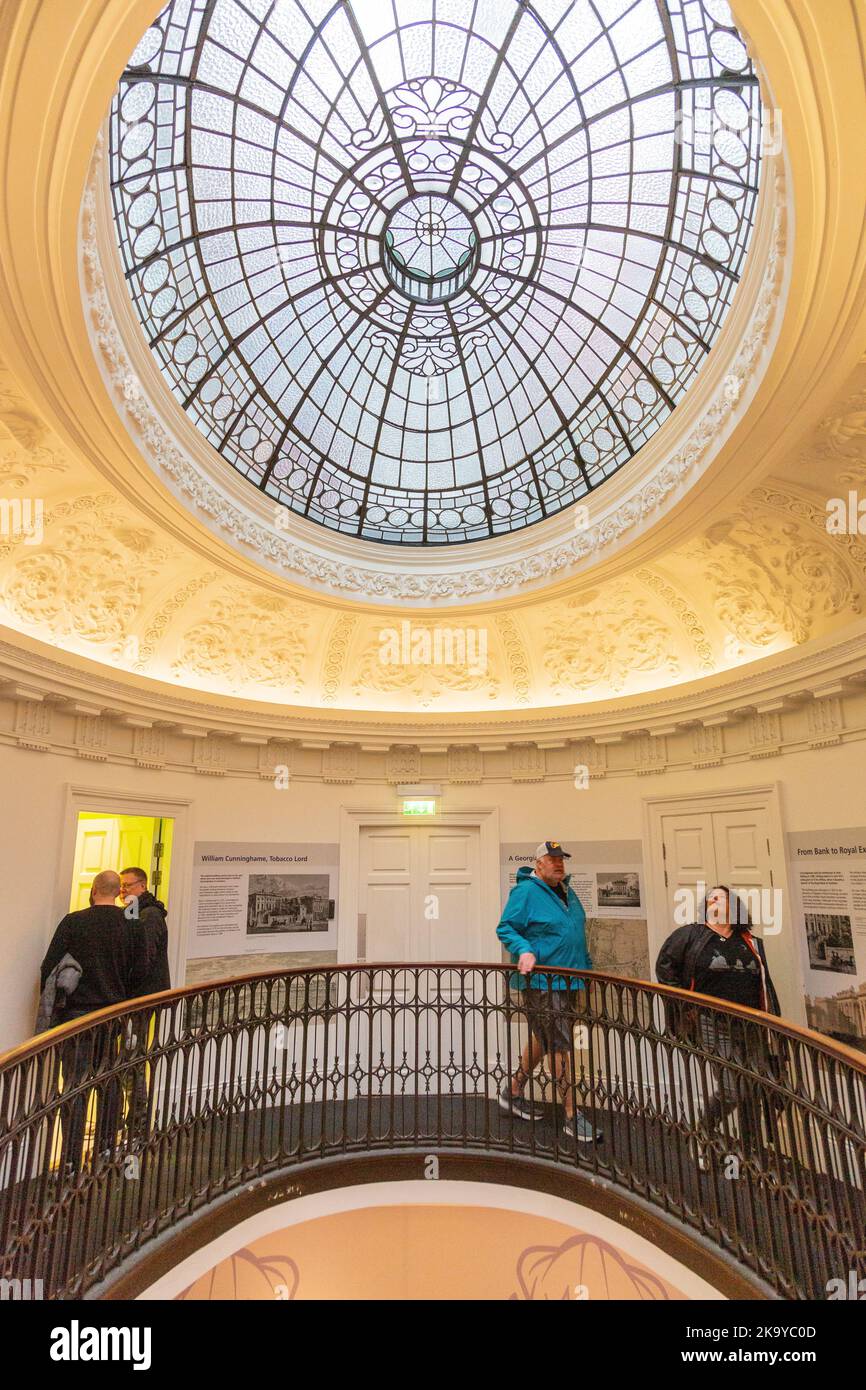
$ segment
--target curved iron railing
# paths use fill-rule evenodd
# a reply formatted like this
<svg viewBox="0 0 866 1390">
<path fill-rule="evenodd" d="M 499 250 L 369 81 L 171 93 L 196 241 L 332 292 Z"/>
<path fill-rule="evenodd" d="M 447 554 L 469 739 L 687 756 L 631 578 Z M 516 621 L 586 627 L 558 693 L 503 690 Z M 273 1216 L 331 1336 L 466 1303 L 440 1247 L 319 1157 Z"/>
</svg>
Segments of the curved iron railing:
<svg viewBox="0 0 866 1390">
<path fill-rule="evenodd" d="M 49 1298 L 79 1298 L 98 1286 L 103 1291 L 162 1233 L 253 1180 L 328 1158 L 410 1151 L 499 1155 L 562 1172 L 583 1173 L 644 1204 L 751 1273 L 756 1289 L 790 1298 L 820 1299 L 866 1269 L 866 1056 L 765 1015 L 660 986 L 605 975 L 562 971 L 574 990 L 540 989 L 529 1015 L 504 966 L 458 964 L 331 966 L 226 981 L 129 1002 L 41 1035 L 0 1059 L 0 1276 Z M 561 1053 L 542 1060 L 530 1085 L 535 1102 L 526 1121 L 501 1103 L 533 1030 Z M 569 1108 L 603 1138 L 583 1143 L 564 1127 Z"/>
</svg>

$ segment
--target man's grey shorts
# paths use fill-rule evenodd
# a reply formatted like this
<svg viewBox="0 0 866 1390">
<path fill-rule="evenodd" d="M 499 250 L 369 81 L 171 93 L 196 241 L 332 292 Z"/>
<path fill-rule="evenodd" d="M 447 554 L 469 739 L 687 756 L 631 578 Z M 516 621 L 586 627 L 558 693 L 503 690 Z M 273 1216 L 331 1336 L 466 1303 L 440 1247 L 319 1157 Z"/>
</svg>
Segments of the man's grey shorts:
<svg viewBox="0 0 866 1390">
<path fill-rule="evenodd" d="M 570 1053 L 573 1048 L 573 1031 L 584 1006 L 584 991 L 576 989 L 542 989 L 527 987 L 521 994 L 521 1002 L 526 1015 L 531 1033 L 542 1043 L 547 1052 Z"/>
</svg>

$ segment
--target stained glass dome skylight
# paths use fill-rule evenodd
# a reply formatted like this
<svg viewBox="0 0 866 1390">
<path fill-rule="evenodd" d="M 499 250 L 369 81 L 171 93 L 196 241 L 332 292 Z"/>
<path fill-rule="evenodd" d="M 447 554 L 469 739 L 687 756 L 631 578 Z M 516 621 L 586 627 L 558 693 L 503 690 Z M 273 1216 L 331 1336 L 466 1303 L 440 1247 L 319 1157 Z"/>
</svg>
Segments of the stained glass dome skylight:
<svg viewBox="0 0 866 1390">
<path fill-rule="evenodd" d="M 723 0 L 174 0 L 141 39 L 121 78 L 111 113 L 111 180 L 118 241 L 128 287 L 152 352 L 183 410 L 228 463 L 275 502 L 335 530 L 380 541 L 415 544 L 472 541 L 521 529 L 582 499 L 628 461 L 666 419 L 705 362 L 741 276 L 755 211 L 760 163 L 761 107 L 756 75 Z"/>
</svg>

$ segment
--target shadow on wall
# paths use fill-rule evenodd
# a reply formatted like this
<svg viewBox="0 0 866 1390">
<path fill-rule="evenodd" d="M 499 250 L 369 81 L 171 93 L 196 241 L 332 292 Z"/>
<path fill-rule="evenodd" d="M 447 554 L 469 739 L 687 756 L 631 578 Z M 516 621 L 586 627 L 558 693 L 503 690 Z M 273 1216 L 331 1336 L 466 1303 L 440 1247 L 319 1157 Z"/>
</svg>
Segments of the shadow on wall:
<svg viewBox="0 0 866 1390">
<path fill-rule="evenodd" d="M 572 1229 L 555 1220 L 501 1209 L 435 1206 L 371 1207 L 318 1218 L 264 1236 L 216 1264 L 177 1297 L 190 1301 L 235 1301 L 312 1299 L 439 1300 L 623 1300 L 680 1301 L 689 1296 L 636 1258 L 594 1234 Z"/>
</svg>

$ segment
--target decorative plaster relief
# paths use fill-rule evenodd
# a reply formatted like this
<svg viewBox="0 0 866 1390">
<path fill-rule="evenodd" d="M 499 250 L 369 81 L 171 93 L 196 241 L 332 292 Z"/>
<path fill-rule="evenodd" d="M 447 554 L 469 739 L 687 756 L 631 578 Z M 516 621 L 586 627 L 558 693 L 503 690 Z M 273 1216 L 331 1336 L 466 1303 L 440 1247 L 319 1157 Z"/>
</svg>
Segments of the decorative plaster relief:
<svg viewBox="0 0 866 1390">
<path fill-rule="evenodd" d="M 781 752 L 782 737 L 780 715 L 776 712 L 752 712 L 748 717 L 747 734 L 751 758 L 756 759 L 775 756 Z"/>
<path fill-rule="evenodd" d="M 335 621 L 328 637 L 321 678 L 322 703 L 330 705 L 335 703 L 344 679 L 351 639 L 359 620 L 353 614 L 342 614 Z"/>
<path fill-rule="evenodd" d="M 608 761 L 606 745 L 597 743 L 594 739 L 582 739 L 572 743 L 575 765 L 588 768 L 590 779 L 596 779 L 606 776 Z"/>
<path fill-rule="evenodd" d="M 706 726 L 698 723 L 691 731 L 693 764 L 696 769 L 711 767 L 721 765 L 724 752 L 723 732 L 721 726 L 717 725 Z"/>
<path fill-rule="evenodd" d="M 844 724 L 841 701 L 837 696 L 817 698 L 806 705 L 806 711 L 811 747 L 816 748 L 840 743 Z"/>
<path fill-rule="evenodd" d="M 861 591 L 826 530 L 819 540 L 817 508 L 802 501 L 802 514 L 808 525 L 795 518 L 797 500 L 777 490 L 759 489 L 747 499 L 739 513 L 715 523 L 691 545 L 689 554 L 703 559 L 703 582 L 708 586 L 717 617 L 738 639 L 753 646 L 766 646 L 785 638 L 800 644 L 812 636 L 817 612 L 828 618 L 844 612 L 859 613 L 861 605 Z"/>
<path fill-rule="evenodd" d="M 193 769 L 198 773 L 209 775 L 224 776 L 227 770 L 227 762 L 228 740 L 219 736 L 212 735 L 205 738 L 197 738 L 193 740 Z"/>
<path fill-rule="evenodd" d="M 649 775 L 663 773 L 667 767 L 667 755 L 666 738 L 662 735 L 655 737 L 646 732 L 639 732 L 633 740 L 635 755 L 635 771 L 637 775 Z"/>
<path fill-rule="evenodd" d="M 156 656 L 157 648 L 172 618 L 184 609 L 190 601 L 207 588 L 218 581 L 220 573 L 211 570 L 199 575 L 176 591 L 169 600 L 163 603 L 149 623 L 145 630 L 143 642 L 139 644 L 137 657 L 132 663 L 132 670 L 146 672 Z"/>
<path fill-rule="evenodd" d="M 555 608 L 556 616 L 547 623 L 545 662 L 553 689 L 558 693 L 597 689 L 619 694 L 634 673 L 656 671 L 671 679 L 680 675 L 681 661 L 674 653 L 678 644 L 670 624 L 652 612 L 646 600 L 635 596 L 623 585 L 609 585 L 566 600 Z"/>
<path fill-rule="evenodd" d="M 235 583 L 209 602 L 210 617 L 186 630 L 180 638 L 180 654 L 171 667 L 177 679 L 190 676 L 200 679 L 217 678 L 234 692 L 259 685 L 299 695 L 304 688 L 303 674 L 308 650 L 305 638 L 310 628 L 311 616 L 308 609 L 277 596 Z"/>
<path fill-rule="evenodd" d="M 477 747 L 463 745 L 449 746 L 448 752 L 447 777 L 449 782 L 461 784 L 477 784 L 483 781 L 483 756 Z"/>
<path fill-rule="evenodd" d="M 33 410 L 9 371 L 0 362 L 0 490 L 14 489 L 21 490 L 30 484 L 41 473 L 63 474 L 68 470 L 68 462 L 62 457 L 59 443 L 45 423 Z"/>
<path fill-rule="evenodd" d="M 859 392 L 850 398 L 838 412 L 822 420 L 817 432 L 818 451 L 822 457 L 862 463 L 866 461 L 866 393 Z"/>
<path fill-rule="evenodd" d="M 841 535 L 830 534 L 827 530 L 828 513 L 825 499 L 818 500 L 783 491 L 778 487 L 761 485 L 750 497 L 777 514 L 784 512 L 807 523 L 813 530 L 812 545 L 817 544 L 831 556 L 836 572 L 844 576 L 843 582 L 848 592 L 847 598 L 843 597 L 842 606 L 849 606 L 854 613 L 862 612 L 862 588 L 866 581 L 866 540 L 861 536 L 848 533 Z M 794 577 L 804 585 L 813 585 L 819 595 L 828 583 L 824 565 L 806 545 L 800 546 L 798 533 L 794 546 L 788 547 Z M 857 484 L 856 469 L 851 469 L 837 476 L 837 484 Z M 826 613 L 840 611 L 825 602 L 822 610 Z M 866 483 L 866 463 L 859 482 Z"/>
<path fill-rule="evenodd" d="M 161 769 L 165 766 L 166 752 L 166 730 L 160 727 L 146 728 L 136 727 L 134 731 L 133 742 L 133 755 L 138 765 L 144 767 Z"/>
<path fill-rule="evenodd" d="M 134 627 L 141 607 L 146 583 L 157 575 L 171 553 L 153 532 L 132 520 L 123 528 L 112 500 L 104 496 L 79 498 L 73 503 L 59 505 L 46 519 L 46 537 L 38 547 L 20 549 L 2 587 L 3 599 L 8 612 L 24 625 L 42 627 L 59 645 L 71 638 L 108 646 L 112 659 L 122 659 L 124 638 Z M 75 514 L 82 517 L 57 526 L 58 519 Z"/>
<path fill-rule="evenodd" d="M 96 761 L 107 761 L 109 740 L 107 721 L 100 715 L 77 713 L 75 723 L 74 740 L 78 757 Z"/>
<path fill-rule="evenodd" d="M 15 704 L 14 731 L 18 746 L 41 752 L 48 752 L 51 746 L 50 740 L 52 731 L 52 706 L 44 700 L 18 699 Z"/>
<path fill-rule="evenodd" d="M 331 744 L 323 753 L 322 764 L 322 778 L 325 783 L 350 785 L 356 781 L 358 769 L 358 748 L 354 745 Z"/>
<path fill-rule="evenodd" d="M 287 743 L 270 740 L 260 747 L 258 759 L 258 774 L 261 780 L 275 781 L 277 767 L 287 769 L 290 780 L 293 769 L 293 746 Z"/>
<path fill-rule="evenodd" d="M 697 615 L 671 585 L 660 576 L 652 571 L 644 569 L 635 572 L 635 578 L 647 587 L 651 588 L 676 615 L 686 632 L 695 653 L 697 665 L 701 671 L 710 672 L 716 669 L 712 648 L 703 625 Z"/>
<path fill-rule="evenodd" d="M 393 745 L 389 748 L 386 758 L 386 781 L 391 784 L 407 783 L 419 780 L 421 776 L 421 757 L 420 748 L 415 745 Z"/>
<path fill-rule="evenodd" d="M 388 622 L 379 620 L 352 662 L 353 678 L 350 688 L 355 696 L 399 693 L 417 707 L 426 709 L 454 692 L 482 694 L 492 701 L 499 695 L 501 681 L 493 666 L 499 657 L 488 649 L 489 627 L 482 621 L 470 626 L 458 621 L 439 622 L 426 618 Z"/>
<path fill-rule="evenodd" d="M 534 744 L 512 745 L 510 752 L 511 756 L 511 777 L 513 782 L 540 782 L 545 780 L 546 764 L 544 751 Z"/>
<path fill-rule="evenodd" d="M 519 705 L 527 705 L 531 703 L 531 680 L 529 656 L 516 621 L 510 614 L 497 615 L 496 621 L 514 694 L 515 702 Z"/>
</svg>

